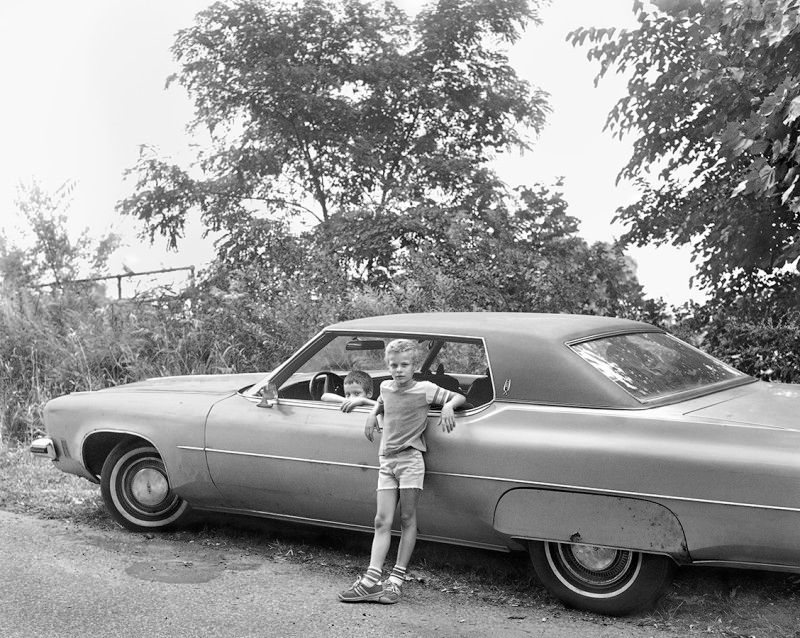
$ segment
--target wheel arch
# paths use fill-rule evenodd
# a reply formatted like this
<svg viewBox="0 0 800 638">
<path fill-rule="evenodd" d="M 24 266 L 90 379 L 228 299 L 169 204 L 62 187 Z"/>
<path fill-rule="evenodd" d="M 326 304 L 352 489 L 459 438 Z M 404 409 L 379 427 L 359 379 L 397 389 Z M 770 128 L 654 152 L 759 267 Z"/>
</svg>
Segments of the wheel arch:
<svg viewBox="0 0 800 638">
<path fill-rule="evenodd" d="M 603 546 L 666 555 L 682 565 L 691 561 L 683 528 L 675 514 L 665 506 L 649 500 L 609 495 L 534 488 L 517 488 L 505 492 L 498 501 L 495 510 L 493 525 L 498 532 L 515 539 L 548 541 Z"/>
<path fill-rule="evenodd" d="M 87 470 L 95 477 L 100 477 L 101 471 L 105 461 L 113 449 L 122 442 L 126 442 L 138 440 L 142 441 L 156 447 L 149 439 L 140 435 L 126 432 L 125 431 L 95 431 L 89 434 L 84 440 L 82 447 L 82 456 L 83 462 Z"/>
</svg>

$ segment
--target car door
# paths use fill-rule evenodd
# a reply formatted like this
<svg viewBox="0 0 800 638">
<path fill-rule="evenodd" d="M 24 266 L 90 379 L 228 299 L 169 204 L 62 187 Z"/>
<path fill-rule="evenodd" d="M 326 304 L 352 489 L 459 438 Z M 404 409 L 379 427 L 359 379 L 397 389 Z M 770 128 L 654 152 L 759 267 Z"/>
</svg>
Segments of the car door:
<svg viewBox="0 0 800 638">
<path fill-rule="evenodd" d="M 423 493 L 418 504 L 418 532 L 421 538 L 500 549 L 506 546 L 493 527 L 495 507 L 501 495 L 508 487 L 505 481 L 485 477 L 496 473 L 486 468 L 496 467 L 498 458 L 502 458 L 503 448 L 497 441 L 498 425 L 495 418 L 498 409 L 492 404 L 456 413 L 456 426 L 450 433 L 442 432 L 438 410 L 431 413 L 426 433 L 427 451 L 425 455 L 426 473 Z"/>
<path fill-rule="evenodd" d="M 449 433 L 443 431 L 440 424 L 440 411 L 434 405 L 429 414 L 425 435 L 427 447 L 425 455 L 426 471 L 424 490 L 418 505 L 418 530 L 421 538 L 456 542 L 488 547 L 504 547 L 492 525 L 495 506 L 503 488 L 502 482 L 488 481 L 484 477 L 489 461 L 502 456 L 503 442 L 498 440 L 493 390 L 485 346 L 481 340 L 446 338 L 438 341 L 423 365 L 431 374 L 425 378 L 443 387 L 450 387 L 449 380 L 457 379 L 458 391 L 466 395 L 466 403 L 456 415 L 456 427 Z"/>
<path fill-rule="evenodd" d="M 300 399 L 282 399 L 270 408 L 258 407 L 258 401 L 237 394 L 215 405 L 208 417 L 206 431 L 206 451 L 210 475 L 230 507 L 287 519 L 299 518 L 321 523 L 371 527 L 375 508 L 375 486 L 377 479 L 377 441 L 370 443 L 363 434 L 368 408 L 356 408 L 352 413 L 342 413 L 335 404 Z"/>
</svg>

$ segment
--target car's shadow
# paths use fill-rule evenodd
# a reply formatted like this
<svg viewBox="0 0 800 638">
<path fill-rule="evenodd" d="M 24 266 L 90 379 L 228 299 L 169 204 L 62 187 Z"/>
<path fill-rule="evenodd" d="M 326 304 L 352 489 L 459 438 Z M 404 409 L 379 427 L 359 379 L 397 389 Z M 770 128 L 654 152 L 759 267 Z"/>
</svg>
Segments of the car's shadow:
<svg viewBox="0 0 800 638">
<path fill-rule="evenodd" d="M 627 618 L 625 622 L 646 626 L 726 634 L 745 635 L 793 636 L 800 621 L 800 576 L 778 572 L 702 567 L 680 567 L 676 572 L 674 581 L 655 609 Z M 598 618 L 585 612 L 568 611 L 547 594 L 536 578 L 526 552 L 507 553 L 421 541 L 417 543 L 409 572 L 420 584 L 453 593 L 515 607 L 533 607 L 548 613 L 569 613 L 584 617 Z M 315 567 L 339 571 L 345 580 L 358 574 L 367 567 L 372 538 L 371 534 L 234 515 L 205 513 L 192 522 L 187 531 L 203 536 L 210 535 L 225 542 L 244 545 L 300 562 L 314 563 Z M 387 562 L 393 560 L 397 545 L 395 537 Z"/>
<path fill-rule="evenodd" d="M 253 543 L 282 550 L 291 556 L 311 553 L 324 554 L 328 565 L 365 570 L 368 565 L 372 539 L 372 535 L 368 533 L 229 514 L 204 513 L 193 521 L 188 529 L 205 534 L 220 534 L 231 540 Z M 524 590 L 540 589 L 526 553 L 521 551 L 506 553 L 418 540 L 410 571 L 423 582 L 433 579 L 439 582 L 484 578 L 495 588 L 501 583 L 513 584 Z M 397 548 L 398 539 L 394 537 L 386 564 L 390 567 Z"/>
</svg>

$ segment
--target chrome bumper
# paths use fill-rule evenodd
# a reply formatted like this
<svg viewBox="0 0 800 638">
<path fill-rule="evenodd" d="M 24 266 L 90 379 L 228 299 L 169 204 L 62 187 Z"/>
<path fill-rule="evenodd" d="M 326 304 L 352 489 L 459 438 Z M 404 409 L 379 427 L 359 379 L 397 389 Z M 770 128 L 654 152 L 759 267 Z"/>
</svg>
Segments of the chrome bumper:
<svg viewBox="0 0 800 638">
<path fill-rule="evenodd" d="M 30 452 L 35 456 L 56 460 L 58 456 L 54 443 L 49 437 L 41 437 L 33 441 L 30 446 Z"/>
</svg>

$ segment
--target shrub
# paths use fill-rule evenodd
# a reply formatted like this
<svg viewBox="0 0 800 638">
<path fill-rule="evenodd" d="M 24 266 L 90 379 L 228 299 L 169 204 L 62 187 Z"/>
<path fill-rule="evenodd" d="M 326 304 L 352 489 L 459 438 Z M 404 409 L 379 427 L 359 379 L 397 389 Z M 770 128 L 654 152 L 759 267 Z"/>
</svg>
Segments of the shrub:
<svg viewBox="0 0 800 638">
<path fill-rule="evenodd" d="M 152 376 L 229 371 L 236 366 L 235 354 L 220 348 L 224 344 L 197 329 L 197 324 L 185 299 L 172 299 L 154 303 L 139 300 L 111 303 L 86 291 L 71 291 L 67 293 L 36 293 L 6 290 L 0 306 L 0 438 L 27 441 L 42 431 L 41 410 L 47 399 L 70 392 L 99 389 Z"/>
<path fill-rule="evenodd" d="M 41 412 L 47 399 L 70 392 L 103 388 L 155 376 L 268 371 L 283 361 L 326 324 L 359 317 L 406 312 L 461 310 L 475 310 L 469 295 L 459 294 L 462 285 L 442 272 L 419 281 L 409 278 L 378 288 L 332 281 L 323 294 L 318 282 L 308 282 L 301 277 L 265 280 L 245 270 L 210 274 L 180 297 L 112 302 L 91 289 L 50 292 L 7 291 L 0 303 L 0 438 L 25 443 L 43 431 Z M 766 380 L 800 382 L 800 317 L 790 316 L 780 319 L 741 319 L 722 311 L 695 306 L 681 310 L 671 332 L 750 374 Z M 652 307 L 643 306 L 640 312 L 646 321 L 663 324 L 662 303 L 653 302 Z"/>
<path fill-rule="evenodd" d="M 748 320 L 741 320 L 731 316 L 716 316 L 709 326 L 704 341 L 704 346 L 711 353 L 742 371 L 764 380 L 788 383 L 800 383 L 800 317 L 793 315 L 777 320 L 769 318 L 758 321 Z"/>
</svg>

